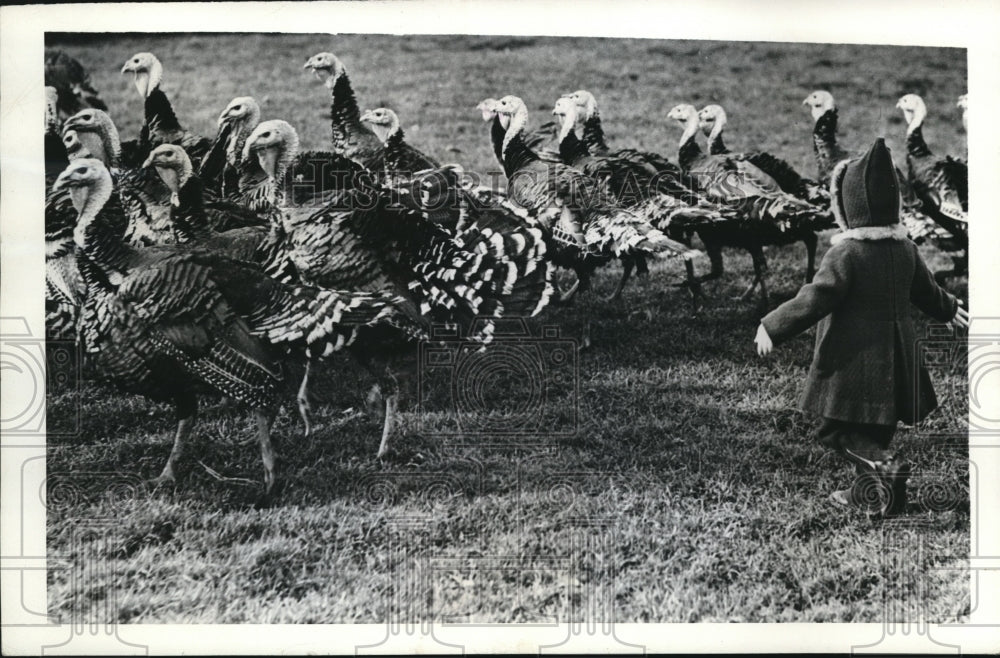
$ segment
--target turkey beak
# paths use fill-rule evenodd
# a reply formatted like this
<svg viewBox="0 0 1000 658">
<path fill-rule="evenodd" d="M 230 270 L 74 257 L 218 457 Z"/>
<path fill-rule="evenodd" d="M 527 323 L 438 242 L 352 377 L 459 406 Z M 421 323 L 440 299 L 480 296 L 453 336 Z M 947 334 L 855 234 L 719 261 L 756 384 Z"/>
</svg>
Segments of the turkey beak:
<svg viewBox="0 0 1000 658">
<path fill-rule="evenodd" d="M 362 122 L 374 123 L 374 119 L 371 111 L 369 110 L 363 113 L 360 117 L 359 120 Z"/>
<path fill-rule="evenodd" d="M 60 173 L 53 185 L 53 190 L 59 190 L 67 187 L 71 187 L 75 179 L 71 170 L 67 169 Z"/>
<path fill-rule="evenodd" d="M 120 73 L 123 75 L 129 72 L 134 72 L 134 70 L 131 66 L 131 62 L 126 62 L 123 66 Z"/>
<path fill-rule="evenodd" d="M 809 104 L 809 99 L 808 97 L 802 101 L 802 105 L 808 106 Z"/>
</svg>

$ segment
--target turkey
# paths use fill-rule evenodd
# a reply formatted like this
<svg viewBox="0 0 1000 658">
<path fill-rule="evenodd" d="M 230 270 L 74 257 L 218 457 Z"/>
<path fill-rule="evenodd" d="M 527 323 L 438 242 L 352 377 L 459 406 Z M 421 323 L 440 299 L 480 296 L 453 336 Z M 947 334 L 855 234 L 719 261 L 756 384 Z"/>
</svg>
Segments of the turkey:
<svg viewBox="0 0 1000 658">
<path fill-rule="evenodd" d="M 584 90 L 579 90 L 567 95 L 578 106 L 582 123 L 582 140 L 589 152 L 595 155 L 610 155 L 614 157 L 622 158 L 642 165 L 651 173 L 660 173 L 668 176 L 672 179 L 680 179 L 682 175 L 681 169 L 666 158 L 655 153 L 633 149 L 622 149 L 611 151 L 606 142 L 602 124 L 596 100 L 591 92 Z M 691 187 L 685 183 L 684 187 Z"/>
<path fill-rule="evenodd" d="M 385 144 L 385 181 L 397 185 L 406 185 L 419 192 L 419 200 L 414 193 L 408 204 L 418 209 L 429 219 L 454 231 L 461 230 L 472 224 L 507 234 L 535 226 L 509 203 L 504 196 L 491 193 L 464 180 L 464 172 L 459 165 L 449 164 L 444 167 L 407 144 L 395 113 L 385 107 L 365 112 L 361 119 Z"/>
<path fill-rule="evenodd" d="M 331 92 L 330 114 L 333 151 L 361 164 L 369 170 L 380 174 L 384 169 L 384 148 L 379 139 L 361 123 L 359 107 L 346 70 L 343 64 L 333 53 L 321 52 L 309 58 L 303 68 L 312 72 Z"/>
<path fill-rule="evenodd" d="M 968 120 L 967 116 L 968 110 L 968 94 L 961 94 L 958 98 L 956 106 L 962 110 L 962 121 L 964 130 L 968 133 Z"/>
<path fill-rule="evenodd" d="M 406 299 L 409 314 L 427 323 L 456 324 L 465 329 L 475 325 L 468 338 L 483 343 L 490 342 L 495 319 L 510 316 L 531 317 L 544 309 L 552 293 L 552 270 L 547 262 L 546 246 L 539 228 L 524 228 L 507 234 L 474 224 L 456 233 L 425 218 L 419 211 L 398 201 L 408 195 L 375 182 L 358 163 L 336 154 L 298 153 L 298 133 L 286 121 L 272 120 L 259 124 L 244 144 L 244 160 L 258 165 L 267 179 L 259 198 L 269 201 L 279 214 L 286 256 L 303 282 L 315 285 L 373 291 L 390 291 Z M 395 419 L 398 392 L 396 386 L 398 367 L 391 361 L 385 422 L 379 456 L 385 455 Z M 301 184 L 302 170 L 321 171 L 323 177 Z M 305 380 L 300 391 L 300 408 L 308 415 Z M 389 345 L 382 352 L 397 351 L 403 346 Z"/>
<path fill-rule="evenodd" d="M 387 108 L 376 108 L 361 115 L 359 121 L 377 137 L 382 144 L 384 167 L 386 177 L 395 176 L 410 178 L 414 173 L 439 167 L 439 163 L 412 146 L 405 141 L 405 136 L 395 112 Z"/>
<path fill-rule="evenodd" d="M 676 197 L 660 189 L 665 177 L 649 173 L 648 169 L 634 160 L 609 156 L 594 156 L 576 134 L 577 106 L 568 96 L 556 100 L 553 112 L 560 120 L 559 151 L 562 162 L 585 173 L 599 185 L 606 184 L 614 202 L 644 218 L 654 227 L 667 234 L 687 233 L 704 224 L 721 219 L 716 209 L 693 206 L 683 199 L 698 200 L 692 192 L 685 191 Z M 611 299 L 618 299 L 634 268 L 642 276 L 648 272 L 645 259 L 640 255 L 633 258 L 622 258 L 624 268 L 623 275 Z"/>
<path fill-rule="evenodd" d="M 102 110 L 85 109 L 66 120 L 63 130 L 74 132 L 91 157 L 101 160 L 111 172 L 117 192 L 130 219 L 126 239 L 136 247 L 173 242 L 173 233 L 169 224 L 170 201 L 170 191 L 156 175 L 142 168 L 143 159 L 132 166 L 125 165 L 127 158 L 123 155 L 124 149 L 117 129 L 109 115 Z M 133 143 L 132 157 L 137 152 Z"/>
<path fill-rule="evenodd" d="M 786 244 L 801 240 L 811 244 L 807 266 L 807 278 L 811 279 L 814 269 L 815 231 L 825 228 L 830 219 L 829 211 L 820 211 L 813 206 L 781 191 L 773 179 L 749 162 L 743 162 L 726 155 L 706 155 L 696 141 L 700 124 L 697 110 L 690 104 L 680 104 L 671 109 L 667 116 L 685 127 L 679 142 L 678 159 L 682 168 L 709 198 L 729 205 L 739 216 L 739 220 L 719 225 L 699 232 L 712 260 L 712 270 L 708 278 L 716 278 L 723 273 L 721 246 L 741 246 L 751 253 L 756 277 L 742 297 L 747 298 L 757 286 L 761 287 L 762 303 L 767 307 L 768 299 L 765 278 L 767 266 L 762 247 L 768 244 Z"/>
<path fill-rule="evenodd" d="M 153 168 L 171 192 L 170 224 L 178 244 L 195 243 L 215 253 L 221 253 L 231 258 L 257 263 L 263 266 L 279 258 L 275 241 L 266 241 L 270 229 L 259 224 L 259 217 L 237 204 L 214 200 L 206 206 L 201 180 L 194 173 L 190 158 L 179 145 L 165 144 L 155 148 L 143 164 L 144 168 Z"/>
<path fill-rule="evenodd" d="M 775 180 L 782 191 L 821 208 L 830 208 L 830 199 L 827 187 L 801 175 L 786 161 L 769 153 L 760 151 L 749 153 L 732 154 L 723 142 L 723 132 L 728 121 L 726 113 L 722 107 L 716 104 L 706 106 L 699 111 L 700 126 L 708 139 L 710 155 L 727 155 L 735 160 L 749 162 Z M 831 217 L 830 228 L 834 225 Z"/>
<path fill-rule="evenodd" d="M 47 338 L 51 340 L 75 341 L 77 337 L 79 310 L 86 291 L 77 266 L 76 247 L 73 238 L 76 215 L 68 189 L 50 190 L 46 194 L 45 212 L 46 316 L 45 322 Z M 68 164 L 77 159 L 91 157 L 73 130 L 69 130 L 63 135 L 64 153 Z"/>
<path fill-rule="evenodd" d="M 107 111 L 107 107 L 91 84 L 89 75 L 78 61 L 61 50 L 46 50 L 44 68 L 44 85 L 56 89 L 57 101 L 56 107 L 59 118 L 64 119 L 88 107 Z"/>
<path fill-rule="evenodd" d="M 244 159 L 254 161 L 267 177 L 267 197 L 282 214 L 286 243 L 299 275 L 307 282 L 319 285 L 346 285 L 366 289 L 389 286 L 405 288 L 424 312 L 440 313 L 441 321 L 455 321 L 463 312 L 468 320 L 489 307 L 502 307 L 515 314 L 531 315 L 539 311 L 549 273 L 543 264 L 545 251 L 538 228 L 524 228 L 518 234 L 506 235 L 475 225 L 455 234 L 431 222 L 397 199 L 407 196 L 365 177 L 359 165 L 335 154 L 299 153 L 297 132 L 286 121 L 272 120 L 259 124 L 244 145 Z M 327 179 L 301 187 L 300 170 L 319 164 L 321 158 Z M 439 279 L 441 263 L 460 268 Z M 323 206 L 311 195 L 318 187 Z"/>
<path fill-rule="evenodd" d="M 328 354 L 351 344 L 364 329 L 400 321 L 395 305 L 401 300 L 385 294 L 360 294 L 281 285 L 252 265 L 200 250 L 165 247 L 136 251 L 121 241 L 125 222 L 113 192 L 111 175 L 98 159 L 80 159 L 71 164 L 58 179 L 55 187 L 69 189 L 79 216 L 73 236 L 80 253 L 80 270 L 87 287 L 82 326 L 84 351 L 100 375 L 125 390 L 174 405 L 178 422 L 173 448 L 157 483 L 174 482 L 179 461 L 194 424 L 197 411 L 197 390 L 213 390 L 253 409 L 265 472 L 265 499 L 275 486 L 275 457 L 269 434 L 282 376 L 278 354 Z"/>
<path fill-rule="evenodd" d="M 811 93 L 802 103 L 808 106 L 815 122 L 813 132 L 813 143 L 819 179 L 822 184 L 827 185 L 833 169 L 838 163 L 855 155 L 840 146 L 837 139 L 838 111 L 832 95 L 828 91 L 820 90 Z M 942 234 L 933 219 L 920 211 L 921 204 L 904 174 L 897 166 L 896 171 L 902 199 L 900 222 L 907 227 L 910 237 L 918 243 L 928 238 L 936 240 Z"/>
<path fill-rule="evenodd" d="M 828 184 L 833 170 L 838 163 L 851 157 L 851 153 L 840 146 L 837 140 L 838 112 L 832 94 L 824 90 L 818 90 L 813 92 L 803 101 L 803 105 L 807 105 L 815 122 L 813 130 L 813 144 L 817 165 L 817 177 L 824 184 Z"/>
<path fill-rule="evenodd" d="M 46 238 L 46 329 L 48 338 L 62 340 L 76 340 L 80 307 L 85 289 L 77 267 L 77 251 L 73 237 L 77 214 L 68 188 L 55 189 L 50 186 L 45 195 L 44 218 Z M 66 164 L 82 158 L 94 157 L 82 138 L 72 126 L 73 116 L 69 118 L 61 139 Z M 148 223 L 143 202 L 126 189 L 119 194 L 122 203 L 134 214 L 143 214 L 143 223 Z M 105 152 L 100 144 L 88 139 L 95 147 L 98 156 L 105 157 Z M 85 110 L 82 112 L 102 112 L 99 110 Z"/>
<path fill-rule="evenodd" d="M 58 93 L 55 87 L 47 86 L 45 90 L 45 125 L 44 148 L 46 189 L 49 189 L 54 181 L 69 162 L 66 149 L 61 134 L 61 123 L 57 107 L 58 99 Z"/>
<path fill-rule="evenodd" d="M 121 74 L 132 73 L 134 84 L 144 104 L 144 118 L 139 140 L 139 148 L 134 158 L 129 159 L 123 164 L 137 168 L 153 148 L 164 143 L 180 144 L 196 164 L 211 150 L 211 143 L 208 139 L 194 135 L 182 127 L 167 96 L 160 87 L 164 70 L 161 63 L 152 53 L 144 52 L 133 55 L 122 67 Z"/>
<path fill-rule="evenodd" d="M 725 145 L 723 139 L 724 128 L 727 123 L 727 115 L 721 106 L 713 104 L 699 110 L 699 123 L 709 142 L 709 154 L 714 155 L 725 155 L 738 162 L 747 162 L 774 180 L 780 190 L 814 206 L 816 211 L 815 220 L 808 226 L 802 225 L 795 233 L 804 244 L 807 250 L 806 283 L 811 282 L 815 268 L 815 256 L 817 244 L 816 231 L 835 228 L 835 223 L 830 208 L 830 198 L 828 189 L 811 179 L 802 176 L 789 164 L 784 160 L 766 152 L 760 152 L 733 154 Z M 785 233 L 788 238 L 793 237 L 792 233 Z M 778 244 L 787 243 L 783 238 Z"/>
<path fill-rule="evenodd" d="M 222 112 L 218 119 L 218 132 L 210 150 L 201 163 L 198 174 L 203 183 L 223 198 L 234 198 L 238 196 L 243 172 L 242 161 L 242 150 L 246 139 L 261 120 L 261 108 L 253 97 L 246 96 L 233 99 Z"/>
<path fill-rule="evenodd" d="M 506 96 L 495 103 L 496 116 L 492 118 L 491 136 L 508 180 L 508 196 L 544 227 L 556 251 L 553 262 L 576 270 L 578 280 L 563 299 L 589 287 L 589 276 L 596 265 L 617 258 L 634 258 L 640 256 L 680 257 L 685 261 L 695 310 L 698 302 L 692 260 L 699 253 L 671 239 L 639 216 L 611 202 L 608 192 L 582 172 L 561 163 L 546 163 L 525 146 L 521 136 L 528 119 L 528 112 L 522 100 L 515 96 Z M 479 108 L 491 106 L 485 100 Z"/>
<path fill-rule="evenodd" d="M 907 136 L 906 140 L 909 183 L 921 204 L 921 210 L 952 236 L 955 248 L 968 251 L 968 168 L 965 163 L 949 156 L 938 158 L 931 152 L 922 135 L 922 125 L 927 113 L 926 105 L 920 96 L 908 93 L 899 99 L 896 106 L 903 112 L 907 125 Z M 951 274 L 957 275 L 964 273 L 968 256 L 956 260 L 956 268 Z"/>
</svg>

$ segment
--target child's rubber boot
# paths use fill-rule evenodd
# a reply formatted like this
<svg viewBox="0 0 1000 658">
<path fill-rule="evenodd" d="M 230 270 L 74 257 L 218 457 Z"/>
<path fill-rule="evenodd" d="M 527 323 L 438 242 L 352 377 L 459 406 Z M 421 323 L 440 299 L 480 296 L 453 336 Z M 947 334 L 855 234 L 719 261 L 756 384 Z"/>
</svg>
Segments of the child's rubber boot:
<svg viewBox="0 0 1000 658">
<path fill-rule="evenodd" d="M 841 498 L 846 498 L 849 504 L 863 508 L 873 518 L 886 518 L 899 515 L 905 512 L 907 497 L 907 481 L 911 474 L 911 465 L 886 451 L 881 451 L 877 459 L 869 459 L 845 448 L 845 455 L 856 464 L 858 474 L 850 489 L 843 492 L 834 492 Z"/>
</svg>

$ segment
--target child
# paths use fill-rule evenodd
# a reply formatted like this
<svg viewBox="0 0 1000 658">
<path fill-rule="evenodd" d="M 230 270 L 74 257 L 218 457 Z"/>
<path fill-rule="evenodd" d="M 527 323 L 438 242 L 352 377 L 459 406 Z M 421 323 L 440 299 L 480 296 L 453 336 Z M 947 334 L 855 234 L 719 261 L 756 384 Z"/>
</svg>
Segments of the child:
<svg viewBox="0 0 1000 658">
<path fill-rule="evenodd" d="M 823 416 L 817 439 L 854 463 L 862 476 L 851 489 L 833 492 L 831 500 L 842 505 L 876 502 L 881 515 L 899 514 L 905 507 L 905 484 L 910 467 L 888 450 L 898 420 L 911 425 L 925 418 L 938 405 L 927 372 L 916 358 L 909 303 L 938 320 L 968 327 L 968 316 L 957 299 L 937 285 L 899 221 L 900 195 L 891 154 L 880 137 L 863 157 L 839 164 L 830 178 L 833 212 L 842 232 L 834 236 L 813 281 L 801 288 L 796 296 L 762 318 L 755 341 L 761 357 L 770 353 L 773 342 L 783 342 L 819 322 L 812 363 L 800 402 L 801 410 Z"/>
</svg>

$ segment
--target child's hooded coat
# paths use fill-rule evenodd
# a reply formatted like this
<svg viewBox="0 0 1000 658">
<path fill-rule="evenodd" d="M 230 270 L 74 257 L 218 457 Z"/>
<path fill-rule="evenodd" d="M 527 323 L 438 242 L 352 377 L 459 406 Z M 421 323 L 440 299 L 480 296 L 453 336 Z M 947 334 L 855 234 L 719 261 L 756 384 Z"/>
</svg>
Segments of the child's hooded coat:
<svg viewBox="0 0 1000 658">
<path fill-rule="evenodd" d="M 818 321 L 814 355 L 799 407 L 804 411 L 839 420 L 888 425 L 919 422 L 938 405 L 927 371 L 919 361 L 911 315 L 910 303 L 941 322 L 951 321 L 957 311 L 955 298 L 938 286 L 899 222 L 899 191 L 890 154 L 881 137 L 863 158 L 841 163 L 832 174 L 831 193 L 835 214 L 843 232 L 834 237 L 813 280 L 794 297 L 767 315 L 761 322 L 775 344 L 801 332 Z"/>
</svg>

